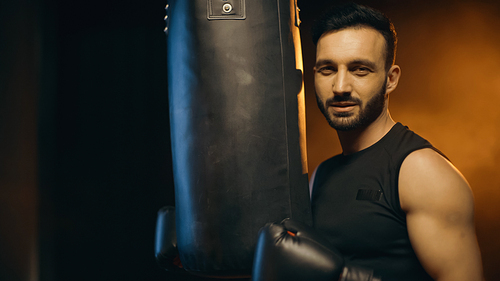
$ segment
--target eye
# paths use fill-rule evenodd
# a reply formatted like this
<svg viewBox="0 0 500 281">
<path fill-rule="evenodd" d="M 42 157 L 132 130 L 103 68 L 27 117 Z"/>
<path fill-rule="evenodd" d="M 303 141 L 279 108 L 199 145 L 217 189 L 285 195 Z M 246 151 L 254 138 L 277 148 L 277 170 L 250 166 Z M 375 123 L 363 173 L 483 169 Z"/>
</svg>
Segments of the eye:
<svg viewBox="0 0 500 281">
<path fill-rule="evenodd" d="M 353 69 L 352 70 L 353 73 L 358 76 L 364 76 L 370 74 L 368 73 L 374 72 L 370 69 L 371 68 L 360 66 Z"/>
<path fill-rule="evenodd" d="M 317 72 L 323 75 L 328 75 L 333 74 L 338 71 L 336 69 L 336 68 L 332 66 L 323 66 L 319 68 L 318 67 Z"/>
</svg>

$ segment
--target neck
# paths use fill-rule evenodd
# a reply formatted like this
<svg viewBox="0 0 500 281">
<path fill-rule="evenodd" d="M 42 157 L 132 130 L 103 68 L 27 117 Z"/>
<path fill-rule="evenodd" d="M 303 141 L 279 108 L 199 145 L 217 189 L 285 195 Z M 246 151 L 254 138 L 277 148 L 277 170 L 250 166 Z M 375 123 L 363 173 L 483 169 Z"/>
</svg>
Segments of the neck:
<svg viewBox="0 0 500 281">
<path fill-rule="evenodd" d="M 349 131 L 337 131 L 338 136 L 342 147 L 343 153 L 345 155 L 351 154 L 360 151 L 369 147 L 379 141 L 382 137 L 386 135 L 396 122 L 392 119 L 388 111 L 384 111 L 374 122 L 365 127 L 359 128 Z"/>
</svg>

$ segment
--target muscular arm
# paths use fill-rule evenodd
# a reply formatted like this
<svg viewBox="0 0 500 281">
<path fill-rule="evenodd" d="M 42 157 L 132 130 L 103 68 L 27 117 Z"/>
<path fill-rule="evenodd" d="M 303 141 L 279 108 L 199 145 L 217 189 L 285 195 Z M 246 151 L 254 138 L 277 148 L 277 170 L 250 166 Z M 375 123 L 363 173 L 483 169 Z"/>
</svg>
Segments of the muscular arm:
<svg viewBox="0 0 500 281">
<path fill-rule="evenodd" d="M 399 182 L 399 194 L 402 209 L 406 212 L 409 237 L 419 260 L 425 269 L 435 280 L 442 281 L 450 280 L 457 281 L 463 280 L 471 281 L 483 279 L 480 251 L 477 242 L 474 224 L 474 206 L 472 193 L 467 182 L 456 168 L 440 155 L 431 149 L 422 149 L 412 153 L 406 158 L 401 167 Z"/>
</svg>

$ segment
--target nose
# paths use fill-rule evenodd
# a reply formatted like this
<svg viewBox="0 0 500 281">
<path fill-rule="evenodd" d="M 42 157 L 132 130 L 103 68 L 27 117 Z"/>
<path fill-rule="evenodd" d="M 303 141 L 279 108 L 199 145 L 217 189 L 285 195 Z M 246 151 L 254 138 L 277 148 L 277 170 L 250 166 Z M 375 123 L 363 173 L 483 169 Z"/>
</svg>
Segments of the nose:
<svg viewBox="0 0 500 281">
<path fill-rule="evenodd" d="M 350 94 L 352 90 L 352 82 L 350 78 L 349 73 L 347 70 L 343 69 L 339 69 L 332 81 L 332 89 L 334 94 L 337 95 L 343 95 Z"/>
</svg>

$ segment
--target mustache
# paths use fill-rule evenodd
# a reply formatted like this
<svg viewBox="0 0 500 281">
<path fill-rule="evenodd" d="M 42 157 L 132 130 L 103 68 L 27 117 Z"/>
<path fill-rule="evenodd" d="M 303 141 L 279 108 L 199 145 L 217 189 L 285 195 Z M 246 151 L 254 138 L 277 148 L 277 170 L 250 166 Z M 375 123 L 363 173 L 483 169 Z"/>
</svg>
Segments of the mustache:
<svg viewBox="0 0 500 281">
<path fill-rule="evenodd" d="M 327 104 L 339 102 L 351 102 L 355 103 L 360 104 L 362 103 L 360 99 L 358 98 L 353 97 L 349 95 L 336 95 L 336 96 L 329 98 L 325 101 L 325 104 Z"/>
</svg>

